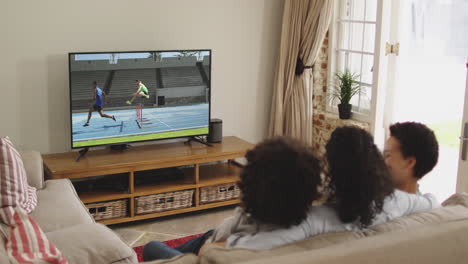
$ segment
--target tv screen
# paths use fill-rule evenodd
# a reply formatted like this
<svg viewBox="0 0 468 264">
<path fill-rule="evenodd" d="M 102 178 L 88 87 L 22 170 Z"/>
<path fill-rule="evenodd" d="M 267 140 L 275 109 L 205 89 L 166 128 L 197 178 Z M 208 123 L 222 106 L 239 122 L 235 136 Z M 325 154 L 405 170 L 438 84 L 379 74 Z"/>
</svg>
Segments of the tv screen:
<svg viewBox="0 0 468 264">
<path fill-rule="evenodd" d="M 175 51 L 102 52 L 84 53 L 69 53 L 70 112 L 71 128 L 71 142 L 72 148 L 78 148 L 173 138 L 205 135 L 209 134 L 210 101 L 211 50 L 181 50 Z"/>
</svg>

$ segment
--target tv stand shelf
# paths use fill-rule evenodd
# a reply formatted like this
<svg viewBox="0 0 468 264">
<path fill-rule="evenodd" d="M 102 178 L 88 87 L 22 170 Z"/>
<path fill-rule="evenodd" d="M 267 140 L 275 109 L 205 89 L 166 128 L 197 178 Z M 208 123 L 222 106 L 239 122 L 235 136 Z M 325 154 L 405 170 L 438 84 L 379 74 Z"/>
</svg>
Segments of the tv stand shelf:
<svg viewBox="0 0 468 264">
<path fill-rule="evenodd" d="M 75 162 L 78 152 L 72 152 L 43 155 L 45 172 L 48 179 L 75 178 L 84 178 L 124 173 L 128 175 L 128 192 L 110 191 L 102 191 L 84 192 L 79 194 L 81 200 L 86 204 L 124 199 L 128 199 L 128 216 L 97 221 L 106 224 L 114 224 L 201 210 L 217 207 L 238 204 L 240 199 L 230 200 L 205 204 L 200 204 L 200 190 L 204 187 L 236 182 L 241 169 L 234 159 L 242 157 L 253 145 L 236 137 L 224 137 L 222 143 L 217 143 L 210 147 L 194 142 L 187 144 L 181 142 L 157 144 L 134 147 L 124 151 L 96 150 L 90 152 L 79 162 Z M 136 215 L 135 198 L 141 196 L 178 191 L 194 190 L 194 199 L 191 207 L 160 212 Z M 174 167 L 187 166 L 182 169 L 184 176 L 156 184 L 135 185 L 135 178 L 138 172 L 149 170 Z"/>
</svg>

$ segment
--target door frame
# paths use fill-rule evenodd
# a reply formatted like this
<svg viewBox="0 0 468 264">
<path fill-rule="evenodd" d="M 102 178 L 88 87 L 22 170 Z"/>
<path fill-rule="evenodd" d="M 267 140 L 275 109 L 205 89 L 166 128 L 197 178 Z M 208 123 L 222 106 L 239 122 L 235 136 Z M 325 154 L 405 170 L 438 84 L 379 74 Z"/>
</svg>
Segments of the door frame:
<svg viewBox="0 0 468 264">
<path fill-rule="evenodd" d="M 384 119 L 386 105 L 386 97 L 388 85 L 387 82 L 388 76 L 388 66 L 389 56 L 394 56 L 391 54 L 385 56 L 385 47 L 390 38 L 390 33 L 392 6 L 392 0 L 378 0 L 377 11 L 377 15 L 376 34 L 375 39 L 373 77 L 372 96 L 370 114 L 371 112 L 370 121 L 370 133 L 374 136 L 374 140 L 378 147 L 383 149 L 383 145 L 385 141 L 387 128 Z"/>
<path fill-rule="evenodd" d="M 468 131 L 468 74 L 468 56 L 466 64 L 465 62 L 466 68 L 466 73 L 467 71 L 466 77 L 465 94 L 465 98 L 463 110 L 464 111 L 462 120 L 461 121 L 462 123 L 460 135 L 460 141 L 459 156 L 458 167 L 456 187 L 456 192 L 468 192 L 468 172 L 464 170 L 468 168 L 468 164 L 462 164 L 468 162 L 468 157 L 467 160 L 462 160 L 463 150 L 463 139 L 465 134 L 468 133 L 465 129 L 465 123 Z M 465 176 L 463 178 L 463 172 Z M 467 146 L 468 149 L 468 143 Z"/>
</svg>

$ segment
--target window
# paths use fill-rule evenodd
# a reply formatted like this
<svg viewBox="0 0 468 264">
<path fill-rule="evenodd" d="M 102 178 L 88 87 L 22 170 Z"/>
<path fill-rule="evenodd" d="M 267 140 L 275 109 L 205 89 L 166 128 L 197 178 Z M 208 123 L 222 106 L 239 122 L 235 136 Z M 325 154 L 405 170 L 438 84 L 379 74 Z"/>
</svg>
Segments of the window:
<svg viewBox="0 0 468 264">
<path fill-rule="evenodd" d="M 374 47 L 376 33 L 377 17 L 377 0 L 337 0 L 331 28 L 329 54 L 329 82 L 335 81 L 334 74 L 347 68 L 352 72 L 359 75 L 359 81 L 362 87 L 361 93 L 353 97 L 350 103 L 353 105 L 353 115 L 356 119 L 369 120 L 371 104 L 373 79 Z M 329 110 L 335 109 L 337 102 L 329 105 Z"/>
</svg>

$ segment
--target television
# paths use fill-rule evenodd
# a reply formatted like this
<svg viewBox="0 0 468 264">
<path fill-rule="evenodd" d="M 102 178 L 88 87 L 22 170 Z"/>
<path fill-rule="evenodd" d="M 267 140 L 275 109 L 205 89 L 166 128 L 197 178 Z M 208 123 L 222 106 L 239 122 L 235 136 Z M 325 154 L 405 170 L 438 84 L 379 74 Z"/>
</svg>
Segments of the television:
<svg viewBox="0 0 468 264">
<path fill-rule="evenodd" d="M 69 53 L 69 78 L 71 141 L 71 149 L 108 145 L 123 145 L 129 143 L 186 137 L 204 136 L 209 134 L 210 107 L 211 49 L 201 50 L 139 51 L 113 52 L 89 52 Z"/>
</svg>

